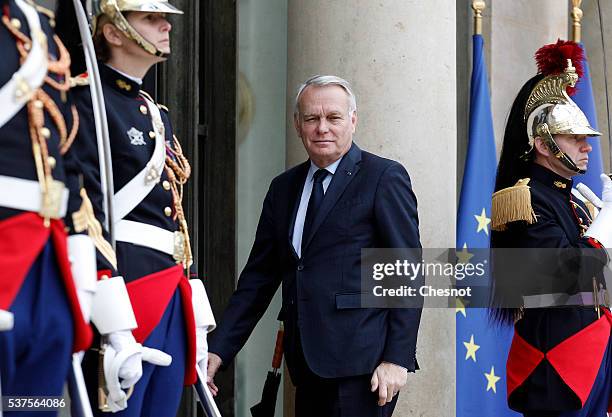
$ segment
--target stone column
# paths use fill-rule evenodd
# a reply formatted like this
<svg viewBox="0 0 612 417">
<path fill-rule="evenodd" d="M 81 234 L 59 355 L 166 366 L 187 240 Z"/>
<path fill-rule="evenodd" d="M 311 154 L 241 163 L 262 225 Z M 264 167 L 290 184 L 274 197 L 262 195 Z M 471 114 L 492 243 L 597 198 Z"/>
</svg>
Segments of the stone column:
<svg viewBox="0 0 612 417">
<path fill-rule="evenodd" d="M 489 70 L 490 78 L 492 111 L 494 122 L 494 128 L 498 154 L 501 150 L 501 146 L 506 120 L 513 102 L 522 85 L 530 78 L 535 75 L 537 70 L 534 58 L 535 51 L 543 45 L 556 42 L 558 38 L 568 39 L 568 8 L 566 2 L 555 0 L 541 0 L 536 2 L 527 0 L 508 1 L 502 0 L 489 0 L 486 4 L 491 7 L 491 37 L 489 41 L 490 66 Z"/>
<path fill-rule="evenodd" d="M 453 246 L 455 238 L 456 194 L 456 139 L 455 0 L 428 2 L 413 0 L 392 0 L 381 2 L 366 0 L 295 0 L 289 2 L 288 15 L 287 128 L 287 167 L 292 166 L 306 159 L 306 155 L 293 129 L 292 112 L 295 91 L 302 81 L 314 74 L 334 74 L 350 80 L 357 96 L 359 122 L 355 139 L 363 149 L 400 161 L 410 173 L 419 204 L 420 229 L 423 246 L 436 248 Z M 395 414 L 399 416 L 436 415 L 454 415 L 455 401 L 454 383 L 455 375 L 454 310 L 424 310 L 419 337 L 417 353 L 421 371 L 409 375 L 407 388 L 401 394 Z M 290 400 L 285 415 L 290 415 Z"/>
</svg>

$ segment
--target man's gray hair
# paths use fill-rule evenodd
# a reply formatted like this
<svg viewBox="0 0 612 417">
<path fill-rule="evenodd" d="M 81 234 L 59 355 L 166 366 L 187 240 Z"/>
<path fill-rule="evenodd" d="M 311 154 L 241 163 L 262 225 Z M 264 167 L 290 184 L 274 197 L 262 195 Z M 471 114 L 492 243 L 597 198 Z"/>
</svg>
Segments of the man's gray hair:
<svg viewBox="0 0 612 417">
<path fill-rule="evenodd" d="M 349 82 L 339 77 L 331 75 L 315 75 L 304 82 L 299 88 L 296 95 L 294 105 L 294 115 L 299 114 L 299 99 L 304 90 L 309 86 L 315 86 L 319 87 L 332 85 L 336 85 L 342 88 L 347 93 L 349 104 L 349 115 L 353 112 L 357 110 L 356 99 Z"/>
</svg>

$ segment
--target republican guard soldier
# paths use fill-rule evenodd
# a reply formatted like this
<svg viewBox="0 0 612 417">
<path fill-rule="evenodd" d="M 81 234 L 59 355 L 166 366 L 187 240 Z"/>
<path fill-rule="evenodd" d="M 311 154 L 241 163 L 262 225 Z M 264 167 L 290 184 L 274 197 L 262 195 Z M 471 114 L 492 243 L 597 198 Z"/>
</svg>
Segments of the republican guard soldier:
<svg viewBox="0 0 612 417">
<path fill-rule="evenodd" d="M 575 42 L 560 41 L 542 48 L 535 54 L 540 72 L 523 86 L 514 103 L 507 123 L 493 201 L 492 217 L 493 229 L 492 242 L 495 279 L 494 317 L 500 322 L 514 324 L 515 332 L 507 363 L 508 405 L 526 416 L 605 417 L 612 387 L 612 354 L 609 342 L 611 323 L 602 271 L 609 260 L 604 247 L 612 248 L 612 179 L 602 174 L 603 203 L 598 202 L 599 212 L 573 188 L 573 176 L 586 172 L 591 146 L 585 138 L 601 135 L 590 126 L 586 117 L 570 97 L 582 72 L 583 51 Z M 513 253 L 505 248 L 520 251 L 522 274 L 509 273 L 513 267 L 507 256 Z"/>
<path fill-rule="evenodd" d="M 86 349 L 91 343 L 91 330 L 85 320 L 89 313 L 88 308 L 82 309 L 79 302 L 79 287 L 92 294 L 95 284 L 94 244 L 88 234 L 75 234 L 74 216 L 79 217 L 83 201 L 79 192 L 78 164 L 71 146 L 77 138 L 78 118 L 75 107 L 69 100 L 70 58 L 61 41 L 53 34 L 54 15 L 49 11 L 22 0 L 1 0 L 0 47 L 3 62 L 0 68 L 0 253 L 0 312 L 4 318 L 10 312 L 14 321 L 12 329 L 0 332 L 0 366 L 2 396 L 60 396 L 71 366 L 71 353 Z M 6 408 L 4 416 L 23 414 Z M 36 415 L 47 416 L 57 415 L 55 411 L 40 412 Z"/>
<path fill-rule="evenodd" d="M 112 217 L 118 268 L 106 270 L 99 262 L 99 274 L 111 276 L 117 274 L 125 279 L 137 326 L 121 338 L 130 342 L 132 337 L 146 347 L 160 350 L 171 356 L 171 364 L 163 360 L 147 361 L 143 354 L 142 374 L 129 398 L 114 399 L 111 385 L 117 387 L 116 374 L 110 375 L 106 352 L 103 364 L 109 398 L 99 400 L 96 394 L 98 387 L 96 351 L 86 355 L 84 366 L 90 388 L 90 397 L 94 408 L 109 408 L 122 416 L 148 416 L 175 415 L 179 405 L 183 385 L 196 382 L 196 363 L 206 371 L 206 334 L 216 326 L 204 287 L 199 279 L 186 279 L 195 274 L 188 229 L 182 205 L 183 188 L 191 173 L 191 168 L 172 129 L 166 107 L 155 102 L 141 87 L 143 78 L 152 66 L 167 59 L 170 49 L 170 25 L 165 16 L 183 13 L 164 0 L 146 0 L 126 1 L 102 0 L 93 25 L 93 33 L 104 96 L 111 148 L 114 189 Z M 101 213 L 99 161 L 94 141 L 79 143 L 76 150 L 84 166 L 85 189 L 90 193 L 95 213 Z M 76 99 L 81 120 L 80 130 L 91 131 L 94 127 L 87 73 L 77 78 Z M 121 382 L 122 389 L 134 384 L 134 377 L 127 383 Z"/>
</svg>

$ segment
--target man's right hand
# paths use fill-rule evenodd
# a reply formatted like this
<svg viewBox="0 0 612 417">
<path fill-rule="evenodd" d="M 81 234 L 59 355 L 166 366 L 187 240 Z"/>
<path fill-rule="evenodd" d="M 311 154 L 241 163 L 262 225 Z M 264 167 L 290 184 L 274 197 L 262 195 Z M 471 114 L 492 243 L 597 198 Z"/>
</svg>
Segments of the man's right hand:
<svg viewBox="0 0 612 417">
<path fill-rule="evenodd" d="M 207 384 L 210 389 L 213 396 L 216 396 L 218 392 L 218 388 L 214 382 L 214 377 L 218 370 L 222 364 L 222 360 L 216 353 L 209 352 L 208 355 L 207 378 Z"/>
</svg>

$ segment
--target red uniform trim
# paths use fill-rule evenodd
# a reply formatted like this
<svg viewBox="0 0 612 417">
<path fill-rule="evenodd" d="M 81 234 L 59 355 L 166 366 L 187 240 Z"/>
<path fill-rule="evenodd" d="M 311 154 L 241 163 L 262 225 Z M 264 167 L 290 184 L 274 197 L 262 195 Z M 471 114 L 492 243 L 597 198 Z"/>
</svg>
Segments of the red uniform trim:
<svg viewBox="0 0 612 417">
<path fill-rule="evenodd" d="M 521 386 L 542 360 L 547 360 L 563 381 L 576 395 L 584 406 L 597 376 L 610 335 L 612 316 L 606 309 L 602 309 L 605 315 L 557 345 L 545 354 L 530 344 L 515 332 L 507 363 L 507 393 L 509 398 L 515 389 Z"/>
<path fill-rule="evenodd" d="M 520 386 L 540 363 L 544 358 L 544 354 L 526 341 L 515 331 L 508 357 L 507 364 L 507 395 L 509 398 L 513 391 Z"/>
<path fill-rule="evenodd" d="M 196 366 L 196 338 L 194 313 L 192 303 L 192 293 L 191 286 L 187 279 L 182 279 L 179 283 L 179 288 L 183 302 L 182 304 L 185 323 L 187 331 L 187 341 L 190 348 L 187 352 L 186 364 L 192 364 L 186 368 L 185 374 L 184 385 L 192 385 L 196 383 L 197 379 Z"/>
<path fill-rule="evenodd" d="M 588 243 L 595 248 L 596 248 L 600 249 L 604 247 L 599 241 L 592 237 L 588 237 L 587 240 Z"/>
<path fill-rule="evenodd" d="M 106 269 L 104 270 L 98 270 L 97 273 L 97 279 L 100 280 L 104 277 L 109 278 L 111 278 L 113 275 L 111 270 L 110 269 Z"/>
<path fill-rule="evenodd" d="M 84 321 L 77 295 L 68 257 L 66 234 L 63 222 L 58 220 L 52 220 L 49 228 L 44 226 L 43 220 L 37 213 L 27 212 L 0 222 L 0 270 L 4 272 L 0 278 L 0 308 L 9 310 L 28 272 L 47 241 L 51 238 L 55 249 L 56 260 L 65 289 L 73 319 L 73 329 L 74 333 L 73 352 L 85 350 L 90 346 L 93 336 L 91 327 Z"/>
<path fill-rule="evenodd" d="M 610 315 L 607 311 L 604 316 L 562 342 L 546 353 L 546 357 L 565 383 L 578 396 L 583 407 L 597 376 L 610 335 Z"/>
<path fill-rule="evenodd" d="M 0 279 L 0 309 L 9 310 L 11 305 L 19 291 L 28 272 L 50 236 L 50 229 L 45 228 L 40 217 L 33 213 L 23 213 L 0 222 L 0 267 L 1 272 Z"/>
<path fill-rule="evenodd" d="M 181 295 L 183 311 L 187 333 L 186 337 L 188 345 L 186 363 L 190 364 L 185 369 L 185 385 L 192 385 L 196 379 L 196 373 L 195 369 L 196 363 L 195 326 L 191 297 L 191 289 L 180 264 L 170 268 L 151 274 L 130 282 L 126 284 L 138 326 L 132 333 L 139 343 L 143 343 L 160 321 L 175 291 L 178 287 Z"/>
</svg>

